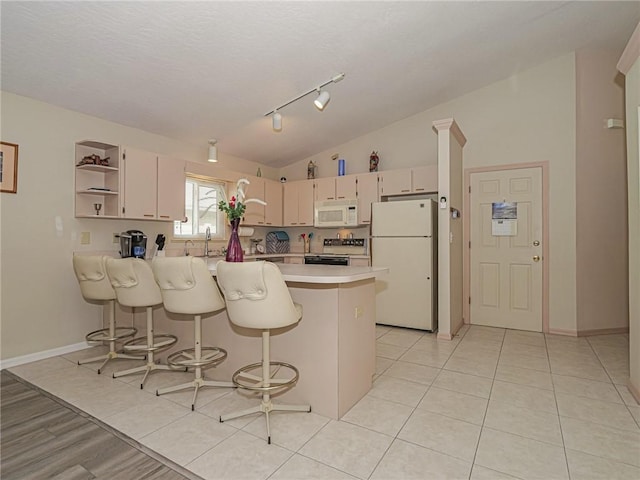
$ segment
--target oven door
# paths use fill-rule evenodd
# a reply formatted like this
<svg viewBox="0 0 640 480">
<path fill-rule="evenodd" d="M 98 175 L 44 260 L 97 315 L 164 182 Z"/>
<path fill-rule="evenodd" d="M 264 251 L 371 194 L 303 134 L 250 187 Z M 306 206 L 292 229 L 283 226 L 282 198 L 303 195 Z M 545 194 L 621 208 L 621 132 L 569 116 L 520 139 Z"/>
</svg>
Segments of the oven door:
<svg viewBox="0 0 640 480">
<path fill-rule="evenodd" d="M 315 255 L 306 255 L 304 261 L 305 259 L 305 264 L 312 265 L 324 265 L 345 266 L 349 266 L 349 257 L 345 255 L 346 256 L 337 256 Z"/>
</svg>

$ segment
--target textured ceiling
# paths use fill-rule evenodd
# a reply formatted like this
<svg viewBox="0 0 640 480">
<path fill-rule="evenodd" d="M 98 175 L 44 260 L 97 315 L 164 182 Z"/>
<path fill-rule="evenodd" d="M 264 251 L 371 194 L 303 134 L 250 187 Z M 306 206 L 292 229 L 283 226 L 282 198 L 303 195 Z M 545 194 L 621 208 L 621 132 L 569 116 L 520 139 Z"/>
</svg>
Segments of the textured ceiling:
<svg viewBox="0 0 640 480">
<path fill-rule="evenodd" d="M 640 18 L 640 2 L 127 2 L 1 2 L 1 83 L 4 90 L 204 147 L 209 138 L 217 138 L 222 152 L 276 167 L 286 165 L 565 53 L 581 48 L 623 48 Z M 346 74 L 344 81 L 327 87 L 333 97 L 323 113 L 312 106 L 313 94 L 281 110 L 284 128 L 276 134 L 264 113 L 342 72 Z"/>
</svg>

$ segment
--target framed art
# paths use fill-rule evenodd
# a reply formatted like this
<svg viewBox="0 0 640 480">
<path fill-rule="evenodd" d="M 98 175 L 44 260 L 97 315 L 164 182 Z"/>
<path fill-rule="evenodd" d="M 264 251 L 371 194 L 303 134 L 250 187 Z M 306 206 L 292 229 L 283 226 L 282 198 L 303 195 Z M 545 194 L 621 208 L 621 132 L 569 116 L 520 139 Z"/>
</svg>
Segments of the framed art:
<svg viewBox="0 0 640 480">
<path fill-rule="evenodd" d="M 18 155 L 18 149 L 20 147 L 16 144 L 5 142 L 0 142 L 0 191 L 8 193 L 17 193 L 17 177 Z"/>
</svg>

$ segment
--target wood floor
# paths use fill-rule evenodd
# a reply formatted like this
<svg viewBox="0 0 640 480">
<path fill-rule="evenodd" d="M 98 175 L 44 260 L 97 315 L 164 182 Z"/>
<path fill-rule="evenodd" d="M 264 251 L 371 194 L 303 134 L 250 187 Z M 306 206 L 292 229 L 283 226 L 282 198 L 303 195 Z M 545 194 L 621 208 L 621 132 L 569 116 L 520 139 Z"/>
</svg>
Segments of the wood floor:
<svg viewBox="0 0 640 480">
<path fill-rule="evenodd" d="M 48 479 L 65 480 L 87 479 L 156 480 L 181 480 L 197 478 L 190 474 L 186 476 L 143 452 L 101 426 L 94 419 L 81 415 L 53 397 L 44 394 L 3 370 L 0 374 L 0 447 L 0 477 L 4 480 Z"/>
</svg>

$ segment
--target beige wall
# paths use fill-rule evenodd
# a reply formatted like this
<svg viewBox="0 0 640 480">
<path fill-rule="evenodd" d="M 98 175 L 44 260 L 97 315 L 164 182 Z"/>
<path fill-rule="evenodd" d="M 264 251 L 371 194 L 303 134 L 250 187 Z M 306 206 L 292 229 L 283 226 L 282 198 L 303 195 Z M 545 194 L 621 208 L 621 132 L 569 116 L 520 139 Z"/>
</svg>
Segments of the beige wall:
<svg viewBox="0 0 640 480">
<path fill-rule="evenodd" d="M 128 145 L 193 161 L 206 161 L 207 144 L 191 146 L 169 139 L 11 94 L 1 92 L 2 140 L 19 144 L 18 194 L 1 194 L 0 239 L 2 247 L 0 259 L 1 283 L 0 327 L 1 331 L 1 360 L 75 344 L 84 341 L 84 335 L 101 324 L 101 312 L 98 307 L 89 305 L 81 298 L 70 260 L 74 251 L 118 251 L 117 245 L 112 244 L 112 233 L 134 228 L 138 228 L 145 232 L 151 245 L 158 233 L 171 234 L 171 223 L 115 220 L 74 219 L 74 145 L 76 141 L 91 139 L 113 144 Z M 232 169 L 248 173 L 256 173 L 257 164 L 225 155 L 220 151 L 221 164 L 229 164 Z M 91 245 L 79 245 L 80 232 L 91 232 Z M 265 175 L 276 177 L 275 170 L 262 168 Z"/>
<path fill-rule="evenodd" d="M 337 166 L 330 158 L 333 152 L 346 159 L 348 173 L 368 172 L 368 158 L 372 150 L 378 150 L 380 155 L 380 169 L 385 170 L 437 163 L 437 137 L 431 130 L 432 121 L 454 117 L 467 139 L 464 149 L 464 168 L 547 161 L 549 165 L 549 187 L 550 214 L 549 224 L 550 254 L 548 260 L 550 289 L 549 308 L 550 328 L 575 331 L 577 326 L 576 301 L 576 243 L 575 158 L 576 154 L 575 83 L 575 55 L 568 54 L 383 128 L 303 160 L 281 170 L 289 179 L 305 178 L 307 161 L 312 159 L 318 163 L 320 176 L 336 176 Z"/>
<path fill-rule="evenodd" d="M 576 251 L 577 327 L 579 332 L 587 332 L 591 330 L 623 328 L 628 327 L 628 303 L 627 204 L 625 138 L 623 129 L 606 129 L 606 118 L 622 119 L 624 115 L 624 80 L 615 67 L 621 52 L 605 50 L 586 50 L 576 52 Z"/>
</svg>

